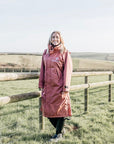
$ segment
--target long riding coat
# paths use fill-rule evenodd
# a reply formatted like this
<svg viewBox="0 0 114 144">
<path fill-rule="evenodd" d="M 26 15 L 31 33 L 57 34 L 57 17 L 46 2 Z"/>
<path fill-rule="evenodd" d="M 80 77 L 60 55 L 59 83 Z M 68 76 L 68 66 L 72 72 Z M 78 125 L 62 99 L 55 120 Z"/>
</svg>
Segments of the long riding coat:
<svg viewBox="0 0 114 144">
<path fill-rule="evenodd" d="M 67 117 L 72 115 L 71 112 L 71 107 L 69 93 L 70 85 L 72 70 L 72 62 L 70 54 L 67 49 L 65 52 L 61 52 L 62 46 L 61 46 L 54 48 L 54 49 L 52 53 L 47 52 L 50 50 L 44 50 L 44 52 L 42 58 L 41 68 L 39 80 L 39 88 L 41 88 L 43 89 L 42 94 L 42 105 L 41 109 L 43 114 L 43 116 L 52 118 L 57 117 Z"/>
</svg>

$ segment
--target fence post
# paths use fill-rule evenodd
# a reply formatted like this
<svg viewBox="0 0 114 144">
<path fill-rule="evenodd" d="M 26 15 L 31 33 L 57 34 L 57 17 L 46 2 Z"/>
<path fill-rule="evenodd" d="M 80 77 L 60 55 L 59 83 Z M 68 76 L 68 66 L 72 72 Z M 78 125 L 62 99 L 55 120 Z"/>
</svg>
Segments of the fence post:
<svg viewBox="0 0 114 144">
<path fill-rule="evenodd" d="M 87 87 L 84 91 L 84 111 L 87 112 L 88 110 L 88 99 L 89 89 Z M 85 84 L 88 84 L 88 76 L 85 76 Z"/>
<path fill-rule="evenodd" d="M 109 84 L 109 94 L 108 101 L 111 102 L 112 90 L 112 86 L 113 85 Z M 113 80 L 112 79 L 112 75 L 110 73 L 109 77 L 109 81 Z"/>
<path fill-rule="evenodd" d="M 41 109 L 40 111 L 41 107 L 41 91 L 40 91 L 39 104 L 39 130 L 43 130 L 44 128 L 44 119 L 42 113 Z"/>
</svg>

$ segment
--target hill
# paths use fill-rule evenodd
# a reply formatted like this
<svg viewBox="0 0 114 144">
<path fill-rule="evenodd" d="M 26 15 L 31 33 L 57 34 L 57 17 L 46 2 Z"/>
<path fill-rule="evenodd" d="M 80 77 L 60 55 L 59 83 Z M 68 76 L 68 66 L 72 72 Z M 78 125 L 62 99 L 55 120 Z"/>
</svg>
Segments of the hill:
<svg viewBox="0 0 114 144">
<path fill-rule="evenodd" d="M 108 55 L 109 57 L 106 58 L 106 54 L 88 53 L 71 53 L 72 58 L 73 62 L 73 67 L 75 71 L 80 71 L 97 70 L 114 70 L 114 61 L 108 60 L 110 56 L 110 58 L 110 59 L 114 57 L 113 54 Z M 0 68 L 23 68 L 25 67 L 35 69 L 40 69 L 41 62 L 41 58 L 42 58 L 41 54 L 30 54 L 18 53 L 20 54 L 15 53 L 11 54 L 13 53 L 8 54 L 6 53 L 0 53 Z"/>
<path fill-rule="evenodd" d="M 80 58 L 72 58 L 73 62 L 73 69 L 77 71 L 96 71 L 109 70 L 114 71 L 114 62 L 112 61 L 98 60 L 90 59 L 86 59 L 82 58 L 84 59 Z"/>
<path fill-rule="evenodd" d="M 114 61 L 114 53 L 101 53 L 87 52 L 74 52 L 70 54 L 72 55 L 70 56 L 77 58 L 75 57 L 80 58 L 85 58 L 92 59 L 101 60 Z"/>
</svg>

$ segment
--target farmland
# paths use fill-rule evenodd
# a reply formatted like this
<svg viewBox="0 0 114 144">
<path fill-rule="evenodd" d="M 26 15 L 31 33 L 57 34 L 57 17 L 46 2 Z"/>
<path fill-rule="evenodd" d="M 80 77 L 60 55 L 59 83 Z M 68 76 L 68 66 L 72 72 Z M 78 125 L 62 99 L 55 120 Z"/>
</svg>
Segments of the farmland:
<svg viewBox="0 0 114 144">
<path fill-rule="evenodd" d="M 26 67 L 34 69 L 37 68 L 35 69 L 40 69 L 41 61 L 41 56 L 35 55 L 15 55 L 17 54 L 13 55 L 1 54 L 0 57 L 0 69 L 1 67 L 4 68 L 8 68 L 6 67 L 13 68 L 22 68 Z M 87 57 L 84 56 L 86 55 L 81 55 L 81 53 L 78 57 L 78 55 L 74 53 L 76 55 L 72 55 L 73 64 L 73 68 L 74 70 L 79 69 L 81 70 L 82 69 L 86 71 L 87 70 L 113 70 L 114 68 L 114 61 L 104 60 L 105 59 L 99 60 L 97 57 L 97 53 L 96 56 L 96 60 L 94 55 L 94 57 L 89 57 L 91 55 L 87 54 L 90 55 Z"/>
</svg>

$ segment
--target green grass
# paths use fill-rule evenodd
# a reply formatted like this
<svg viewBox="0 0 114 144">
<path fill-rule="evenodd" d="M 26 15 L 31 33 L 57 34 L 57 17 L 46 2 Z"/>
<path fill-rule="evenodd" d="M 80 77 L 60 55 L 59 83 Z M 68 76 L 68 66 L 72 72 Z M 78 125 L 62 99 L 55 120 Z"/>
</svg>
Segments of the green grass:
<svg viewBox="0 0 114 144">
<path fill-rule="evenodd" d="M 66 126 L 65 128 L 66 132 L 63 140 L 61 140 L 60 144 L 110 144 L 114 143 L 114 137 L 113 139 L 114 131 L 113 133 L 114 127 L 114 84 L 113 89 L 112 101 L 110 104 L 108 101 L 108 86 L 93 89 L 89 89 L 89 111 L 86 115 L 84 112 L 84 91 L 70 92 L 72 109 L 72 115 L 71 119 L 66 121 Z M 42 144 L 47 143 L 50 138 L 56 131 L 45 117 L 45 128 L 43 131 L 39 131 L 39 102 L 37 97 L 36 99 L 28 100 L 16 103 L 9 104 L 4 106 L 0 107 L 0 144 L 5 144 L 9 143 L 14 144 Z M 17 80 L 19 81 L 14 81 L 0 82 L 0 96 L 6 96 L 35 91 L 37 91 L 38 84 L 38 80 Z M 89 82 L 97 82 L 109 80 L 107 76 L 89 76 Z M 71 85 L 81 84 L 85 82 L 83 77 L 73 77 L 72 80 Z M 114 80 L 114 74 L 113 77 Z"/>
</svg>

